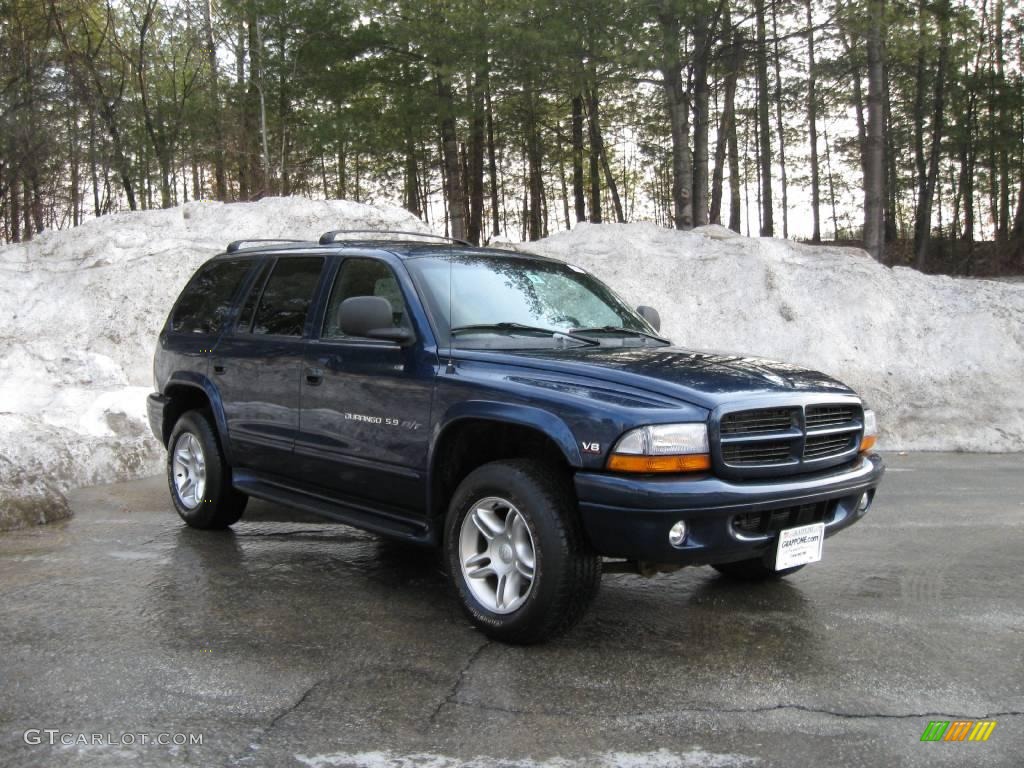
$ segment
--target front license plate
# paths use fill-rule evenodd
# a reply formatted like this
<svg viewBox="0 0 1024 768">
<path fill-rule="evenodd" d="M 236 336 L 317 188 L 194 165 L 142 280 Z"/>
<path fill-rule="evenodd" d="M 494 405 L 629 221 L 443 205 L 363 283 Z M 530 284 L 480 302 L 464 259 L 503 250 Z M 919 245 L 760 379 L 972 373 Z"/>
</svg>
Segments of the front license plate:
<svg viewBox="0 0 1024 768">
<path fill-rule="evenodd" d="M 775 565 L 775 570 L 779 571 L 821 560 L 824 537 L 824 523 L 816 523 L 783 530 L 779 533 Z"/>
</svg>

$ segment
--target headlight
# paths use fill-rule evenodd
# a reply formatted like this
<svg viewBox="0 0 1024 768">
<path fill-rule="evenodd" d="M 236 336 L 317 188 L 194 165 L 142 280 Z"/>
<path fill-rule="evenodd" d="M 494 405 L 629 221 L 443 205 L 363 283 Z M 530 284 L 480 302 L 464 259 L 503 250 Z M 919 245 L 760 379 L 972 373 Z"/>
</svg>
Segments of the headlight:
<svg viewBox="0 0 1024 768">
<path fill-rule="evenodd" d="M 651 473 L 708 471 L 710 462 L 707 428 L 704 422 L 647 426 L 631 430 L 622 436 L 616 444 L 609 458 L 607 466 L 609 470 L 625 472 Z"/>
<path fill-rule="evenodd" d="M 872 410 L 864 409 L 864 428 L 862 441 L 860 447 L 860 452 L 865 452 L 871 450 L 877 442 L 877 435 L 878 431 L 876 413 Z"/>
</svg>

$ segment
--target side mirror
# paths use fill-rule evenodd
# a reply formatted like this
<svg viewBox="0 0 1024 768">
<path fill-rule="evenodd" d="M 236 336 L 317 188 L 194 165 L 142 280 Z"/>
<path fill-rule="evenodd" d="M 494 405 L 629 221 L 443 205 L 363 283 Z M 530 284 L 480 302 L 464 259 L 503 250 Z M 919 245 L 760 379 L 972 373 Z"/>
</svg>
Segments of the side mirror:
<svg viewBox="0 0 1024 768">
<path fill-rule="evenodd" d="M 351 297 L 343 301 L 339 310 L 339 326 L 344 335 L 397 342 L 401 347 L 410 344 L 415 338 L 412 332 L 407 329 L 394 327 L 391 302 L 385 298 L 372 296 Z"/>
<path fill-rule="evenodd" d="M 636 308 L 637 313 L 653 327 L 655 331 L 660 331 L 661 325 L 660 316 L 657 310 L 649 306 L 641 305 Z"/>
</svg>

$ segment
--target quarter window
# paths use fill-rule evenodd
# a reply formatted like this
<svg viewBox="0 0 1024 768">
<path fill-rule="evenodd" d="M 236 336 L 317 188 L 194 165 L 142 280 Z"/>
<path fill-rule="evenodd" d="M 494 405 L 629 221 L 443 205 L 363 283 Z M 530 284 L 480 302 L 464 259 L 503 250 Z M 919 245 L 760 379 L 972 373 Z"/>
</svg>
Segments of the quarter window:
<svg viewBox="0 0 1024 768">
<path fill-rule="evenodd" d="M 311 304 L 323 264 L 323 257 L 280 257 L 264 288 L 254 320 L 252 332 L 256 334 L 295 336 L 302 336 L 307 313 Z"/>
<path fill-rule="evenodd" d="M 176 332 L 204 334 L 218 333 L 231 307 L 233 298 L 240 283 L 248 272 L 252 262 L 244 260 L 215 261 L 202 267 L 188 283 L 174 309 L 171 320 L 171 329 Z"/>
</svg>

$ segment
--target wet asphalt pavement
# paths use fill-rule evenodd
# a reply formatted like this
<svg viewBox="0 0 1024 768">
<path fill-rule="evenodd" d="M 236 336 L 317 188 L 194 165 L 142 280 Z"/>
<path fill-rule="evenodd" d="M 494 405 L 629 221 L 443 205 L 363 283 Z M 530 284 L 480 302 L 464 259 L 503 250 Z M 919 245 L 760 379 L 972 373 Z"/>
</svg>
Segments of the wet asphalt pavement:
<svg viewBox="0 0 1024 768">
<path fill-rule="evenodd" d="M 888 457 L 890 471 L 866 520 L 825 543 L 824 561 L 783 582 L 750 587 L 729 584 L 704 567 L 648 579 L 608 574 L 592 612 L 569 636 L 544 646 L 521 649 L 488 642 L 464 620 L 431 553 L 390 543 L 343 526 L 287 518 L 282 510 L 257 502 L 232 533 L 206 533 L 185 529 L 173 512 L 161 478 L 76 491 L 71 497 L 75 518 L 51 526 L 0 535 L 0 765 L 361 766 L 536 766 L 732 766 L 1021 765 L 1024 751 L 1024 456 L 922 454 Z M 986 743 L 921 743 L 920 736 L 930 720 L 993 719 L 999 723 Z M 202 735 L 202 745 L 154 745 L 159 734 L 177 734 Z M 25 744 L 27 729 L 56 729 L 55 743 Z"/>
</svg>

